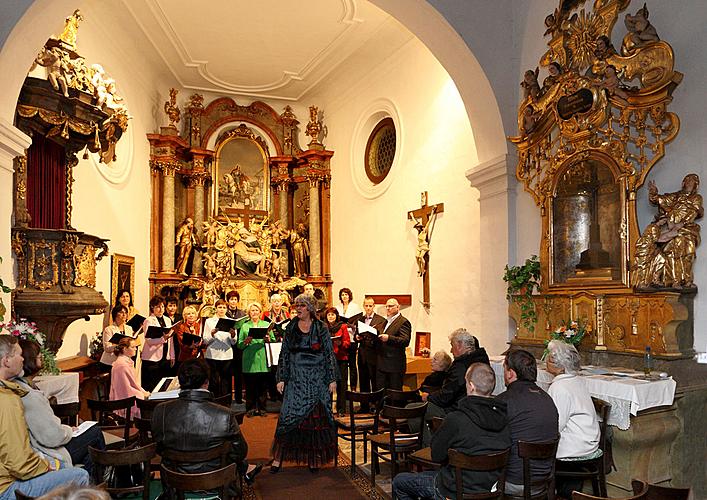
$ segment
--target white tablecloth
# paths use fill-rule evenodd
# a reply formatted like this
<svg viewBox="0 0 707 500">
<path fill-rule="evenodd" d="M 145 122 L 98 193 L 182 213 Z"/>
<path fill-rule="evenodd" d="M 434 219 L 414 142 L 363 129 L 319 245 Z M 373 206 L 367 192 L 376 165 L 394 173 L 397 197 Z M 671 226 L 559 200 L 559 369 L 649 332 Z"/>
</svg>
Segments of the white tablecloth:
<svg viewBox="0 0 707 500">
<path fill-rule="evenodd" d="M 608 375 L 586 375 L 582 376 L 591 395 L 608 402 L 612 405 L 608 421 L 609 425 L 613 425 L 623 430 L 627 430 L 630 426 L 630 415 L 637 415 L 638 411 L 660 406 L 672 405 L 676 388 L 676 382 L 671 378 L 656 380 L 648 380 L 627 376 L 620 376 Z M 496 356 L 491 358 L 491 365 L 496 375 L 496 386 L 494 394 L 498 394 L 506 390 L 503 378 L 503 356 Z M 554 377 L 543 369 L 538 369 L 537 385 L 546 391 Z"/>
<path fill-rule="evenodd" d="M 48 399 L 52 396 L 56 397 L 58 404 L 74 403 L 79 402 L 79 372 L 67 372 L 56 375 L 44 375 L 35 377 L 34 382 L 42 392 Z"/>
</svg>

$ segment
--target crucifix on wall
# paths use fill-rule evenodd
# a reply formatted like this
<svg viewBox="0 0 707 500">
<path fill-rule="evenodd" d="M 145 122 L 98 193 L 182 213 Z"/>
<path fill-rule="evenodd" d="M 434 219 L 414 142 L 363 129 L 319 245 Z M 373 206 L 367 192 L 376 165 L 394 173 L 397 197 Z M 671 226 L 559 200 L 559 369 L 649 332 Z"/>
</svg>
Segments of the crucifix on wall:
<svg viewBox="0 0 707 500">
<path fill-rule="evenodd" d="M 408 218 L 415 222 L 414 228 L 418 231 L 418 240 L 416 253 L 416 257 L 418 268 L 418 275 L 423 278 L 423 299 L 422 303 L 426 310 L 430 308 L 429 261 L 430 242 L 436 216 L 444 212 L 444 204 L 440 203 L 433 205 L 428 205 L 428 193 L 426 191 L 421 193 L 421 208 L 410 211 L 408 211 Z"/>
</svg>

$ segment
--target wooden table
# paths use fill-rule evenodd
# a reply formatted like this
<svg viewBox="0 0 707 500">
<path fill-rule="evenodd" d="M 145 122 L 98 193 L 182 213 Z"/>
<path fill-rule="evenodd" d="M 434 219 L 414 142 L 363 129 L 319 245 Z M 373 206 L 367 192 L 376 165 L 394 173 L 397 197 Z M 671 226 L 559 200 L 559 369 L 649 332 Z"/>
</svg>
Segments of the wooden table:
<svg viewBox="0 0 707 500">
<path fill-rule="evenodd" d="M 432 372 L 431 365 L 431 358 L 427 357 L 427 358 L 416 356 L 408 356 L 407 361 L 406 372 L 403 378 L 403 390 L 413 390 L 419 388 L 422 384 L 423 380 Z"/>
</svg>

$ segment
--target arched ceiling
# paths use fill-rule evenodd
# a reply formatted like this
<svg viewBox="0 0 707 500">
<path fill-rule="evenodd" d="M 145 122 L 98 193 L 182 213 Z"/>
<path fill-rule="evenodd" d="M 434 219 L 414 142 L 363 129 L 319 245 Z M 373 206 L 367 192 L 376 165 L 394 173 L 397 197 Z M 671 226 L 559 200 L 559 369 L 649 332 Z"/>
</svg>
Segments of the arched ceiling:
<svg viewBox="0 0 707 500">
<path fill-rule="evenodd" d="M 299 100 L 348 61 L 371 66 L 383 61 L 413 37 L 394 19 L 365 0 L 299 0 L 294 2 L 278 0 L 208 0 L 196 3 L 192 0 L 121 0 L 121 4 L 134 19 L 134 28 L 142 32 L 177 80 L 186 89 L 224 94 L 244 95 L 276 99 Z M 116 5 L 110 1 L 91 5 L 95 11 L 116 9 Z M 385 43 L 375 43 L 375 50 L 371 50 L 371 43 L 378 39 Z M 367 57 L 351 57 L 362 51 Z"/>
</svg>

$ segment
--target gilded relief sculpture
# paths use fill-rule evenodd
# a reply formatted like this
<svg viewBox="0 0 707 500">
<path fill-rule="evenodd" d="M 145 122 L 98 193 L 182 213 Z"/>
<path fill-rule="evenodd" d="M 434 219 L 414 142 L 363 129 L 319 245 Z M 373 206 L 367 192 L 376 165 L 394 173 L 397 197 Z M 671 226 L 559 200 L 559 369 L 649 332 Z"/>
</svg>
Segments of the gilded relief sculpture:
<svg viewBox="0 0 707 500">
<path fill-rule="evenodd" d="M 634 283 L 637 288 L 664 287 L 677 289 L 694 287 L 693 270 L 696 248 L 700 242 L 700 227 L 695 221 L 703 217 L 704 213 L 702 196 L 698 194 L 699 178 L 696 174 L 689 174 L 683 179 L 681 191 L 659 195 L 658 189 L 653 181 L 649 181 L 649 201 L 658 207 L 658 211 L 653 222 L 648 225 L 637 242 L 633 268 L 634 276 Z"/>
</svg>

